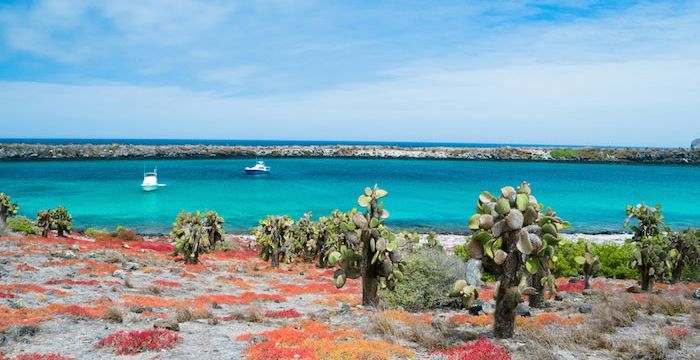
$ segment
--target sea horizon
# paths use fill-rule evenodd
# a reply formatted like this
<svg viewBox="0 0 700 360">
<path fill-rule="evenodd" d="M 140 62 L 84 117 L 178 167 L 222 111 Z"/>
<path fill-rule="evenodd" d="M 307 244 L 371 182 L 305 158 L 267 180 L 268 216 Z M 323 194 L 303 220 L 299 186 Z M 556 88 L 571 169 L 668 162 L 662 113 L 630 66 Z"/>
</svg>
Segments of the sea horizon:
<svg viewBox="0 0 700 360">
<path fill-rule="evenodd" d="M 371 141 L 345 140 L 313 140 L 291 139 L 198 139 L 176 138 L 70 138 L 32 137 L 20 138 L 13 137 L 9 138 L 0 138 L 0 144 L 34 144 L 57 145 L 108 145 L 112 144 L 127 145 L 204 145 L 227 146 L 332 146 L 336 145 L 422 147 L 486 148 L 509 147 L 538 148 L 611 148 L 656 149 L 681 149 L 684 147 L 664 146 L 624 145 L 583 145 L 561 144 L 511 143 L 494 143 L 442 141 L 385 141 L 381 140 Z"/>
</svg>

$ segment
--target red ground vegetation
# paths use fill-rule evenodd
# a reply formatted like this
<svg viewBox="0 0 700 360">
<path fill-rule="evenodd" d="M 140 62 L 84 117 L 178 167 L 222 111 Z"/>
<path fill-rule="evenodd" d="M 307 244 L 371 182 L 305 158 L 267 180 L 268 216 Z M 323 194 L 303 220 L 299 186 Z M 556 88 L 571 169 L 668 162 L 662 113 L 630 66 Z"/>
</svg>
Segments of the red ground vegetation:
<svg viewBox="0 0 700 360">
<path fill-rule="evenodd" d="M 118 355 L 132 355 L 147 351 L 158 351 L 171 348 L 180 340 L 180 336 L 173 331 L 161 329 L 153 329 L 151 330 L 126 332 L 122 331 L 112 334 L 98 342 L 95 346 L 97 348 L 102 348 L 106 347 L 112 349 Z"/>
<path fill-rule="evenodd" d="M 85 285 L 94 286 L 99 285 L 100 282 L 96 280 L 75 280 L 67 278 L 65 279 L 52 279 L 45 282 L 46 285 L 57 285 L 61 284 L 72 285 Z"/>
<path fill-rule="evenodd" d="M 247 291 L 239 295 L 229 295 L 225 294 L 217 295 L 207 295 L 197 296 L 194 300 L 195 303 L 201 305 L 208 305 L 213 303 L 226 304 L 241 304 L 246 305 L 256 301 L 265 301 L 284 302 L 287 300 L 284 296 L 276 294 L 263 294 Z"/>
<path fill-rule="evenodd" d="M 568 283 L 558 284 L 556 287 L 558 292 L 566 292 L 579 293 L 583 292 L 585 286 L 585 282 L 583 279 L 572 283 L 566 282 Z"/>
<path fill-rule="evenodd" d="M 16 267 L 17 270 L 22 271 L 35 271 L 39 270 L 37 268 L 27 264 L 18 264 Z"/>
<path fill-rule="evenodd" d="M 286 309 L 275 311 L 268 311 L 265 313 L 265 317 L 270 318 L 298 318 L 302 316 L 299 312 L 294 309 L 289 308 L 291 309 Z"/>
<path fill-rule="evenodd" d="M 80 261 L 86 265 L 86 267 L 75 270 L 79 273 L 98 277 L 107 276 L 111 276 L 115 271 L 121 269 L 117 266 L 109 263 L 92 261 L 91 260 L 84 259 Z"/>
<path fill-rule="evenodd" d="M 182 285 L 181 283 L 173 281 L 161 280 L 156 280 L 152 281 L 152 283 L 153 285 L 165 287 L 181 287 Z"/>
<path fill-rule="evenodd" d="M 362 339 L 362 333 L 342 329 L 332 330 L 328 325 L 314 321 L 304 321 L 299 323 L 257 334 L 267 340 L 250 346 L 244 351 L 248 360 L 276 359 L 388 359 L 398 357 L 412 357 L 412 352 L 398 345 L 380 340 L 368 340 Z M 253 335 L 247 334 L 236 338 L 244 341 L 250 339 Z"/>
<path fill-rule="evenodd" d="M 74 358 L 63 356 L 58 354 L 52 353 L 41 354 L 35 353 L 28 353 L 26 354 L 20 354 L 11 359 L 14 360 L 71 360 Z M 3 359 L 1 355 L 0 359 Z"/>
<path fill-rule="evenodd" d="M 511 358 L 508 353 L 504 348 L 495 345 L 485 338 L 481 338 L 472 343 L 468 343 L 451 349 L 442 350 L 434 353 L 445 356 L 449 360 L 510 360 Z"/>
<path fill-rule="evenodd" d="M 254 286 L 248 282 L 238 277 L 233 277 L 229 275 L 224 276 L 222 275 L 223 276 L 219 276 L 215 279 L 218 281 L 221 281 L 235 286 L 239 288 L 244 290 L 248 290 L 252 288 Z"/>
<path fill-rule="evenodd" d="M 547 325 L 573 325 L 581 323 L 587 318 L 582 314 L 577 314 L 570 317 L 561 316 L 551 312 L 545 312 L 532 317 L 516 317 L 516 326 L 524 328 L 540 328 Z"/>
</svg>

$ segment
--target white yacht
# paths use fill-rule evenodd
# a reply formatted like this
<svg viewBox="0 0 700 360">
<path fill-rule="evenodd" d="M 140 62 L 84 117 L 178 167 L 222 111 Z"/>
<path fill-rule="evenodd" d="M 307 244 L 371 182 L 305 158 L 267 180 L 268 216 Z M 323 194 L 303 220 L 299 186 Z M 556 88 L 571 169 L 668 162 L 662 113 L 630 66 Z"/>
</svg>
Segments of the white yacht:
<svg viewBox="0 0 700 360">
<path fill-rule="evenodd" d="M 246 174 L 268 174 L 270 171 L 270 167 L 266 166 L 264 162 L 262 161 L 257 161 L 257 162 L 254 166 L 250 167 L 245 167 L 245 170 Z"/>
<path fill-rule="evenodd" d="M 166 186 L 163 184 L 159 184 L 157 177 L 157 167 L 151 172 L 144 172 L 144 177 L 141 186 L 143 190 L 148 192 L 156 190 L 160 187 Z"/>
</svg>

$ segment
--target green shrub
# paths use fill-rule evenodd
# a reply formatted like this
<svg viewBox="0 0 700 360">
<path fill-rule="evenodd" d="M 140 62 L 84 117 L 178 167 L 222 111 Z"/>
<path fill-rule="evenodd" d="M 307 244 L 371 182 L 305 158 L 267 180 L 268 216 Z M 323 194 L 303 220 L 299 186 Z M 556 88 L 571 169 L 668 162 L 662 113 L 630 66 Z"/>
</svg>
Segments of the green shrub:
<svg viewBox="0 0 700 360">
<path fill-rule="evenodd" d="M 110 232 L 106 229 L 102 228 L 90 227 L 84 231 L 84 234 L 90 237 L 94 237 L 100 235 L 110 235 Z"/>
<path fill-rule="evenodd" d="M 696 282 L 700 282 L 700 267 L 695 265 L 686 263 L 681 274 L 681 279 L 687 281 Z"/>
<path fill-rule="evenodd" d="M 422 248 L 403 257 L 404 264 L 403 271 L 404 279 L 396 283 L 394 291 L 382 290 L 379 295 L 384 303 L 393 307 L 400 306 L 409 311 L 420 311 L 443 307 L 454 301 L 445 296 L 452 288 L 454 282 L 465 277 L 466 271 L 466 264 L 458 256 L 428 248 Z"/>
<path fill-rule="evenodd" d="M 578 256 L 582 256 L 585 250 L 584 245 L 581 239 L 576 242 L 567 240 L 560 243 L 556 251 L 557 261 L 554 268 L 551 273 L 556 277 L 573 277 L 582 275 L 583 267 L 575 262 L 575 258 Z"/>
<path fill-rule="evenodd" d="M 593 244 L 592 249 L 591 248 L 593 255 L 598 257 L 600 261 L 600 266 L 599 275 L 620 279 L 633 279 L 638 277 L 639 275 L 637 270 L 628 267 L 634 253 L 634 247 L 630 244 L 619 245 L 612 243 L 604 243 L 602 244 Z"/>
<path fill-rule="evenodd" d="M 454 248 L 454 252 L 456 256 L 457 256 L 465 262 L 469 259 L 469 255 L 464 245 L 456 245 Z"/>
<path fill-rule="evenodd" d="M 15 217 L 11 217 L 7 219 L 7 226 L 10 231 L 18 233 L 23 233 L 29 235 L 39 235 L 42 231 L 36 226 L 35 226 L 33 221 L 28 218 L 24 216 L 17 216 Z"/>
<path fill-rule="evenodd" d="M 557 160 L 570 159 L 574 159 L 578 158 L 582 150 L 578 149 L 563 149 L 557 148 L 559 149 L 553 149 L 550 151 L 550 155 L 553 159 Z"/>
<path fill-rule="evenodd" d="M 600 269 L 593 276 L 602 276 L 620 279 L 631 279 L 639 277 L 636 269 L 632 269 L 627 266 L 632 259 L 634 248 L 630 244 L 620 245 L 613 243 L 591 244 L 591 245 L 592 256 L 598 256 L 600 263 Z M 569 277 L 578 276 L 583 274 L 583 266 L 577 264 L 574 259 L 578 256 L 582 256 L 585 250 L 583 239 L 579 239 L 577 242 L 569 241 L 564 241 L 560 243 L 557 253 L 558 260 L 552 272 L 557 277 Z"/>
</svg>

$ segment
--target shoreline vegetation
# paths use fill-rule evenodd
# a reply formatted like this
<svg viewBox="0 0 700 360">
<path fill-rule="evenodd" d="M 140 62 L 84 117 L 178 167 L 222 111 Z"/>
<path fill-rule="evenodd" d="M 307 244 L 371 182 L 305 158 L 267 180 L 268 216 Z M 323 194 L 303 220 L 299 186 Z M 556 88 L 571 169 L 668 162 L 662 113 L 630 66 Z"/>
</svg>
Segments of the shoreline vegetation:
<svg viewBox="0 0 700 360">
<path fill-rule="evenodd" d="M 419 159 L 442 160 L 506 161 L 604 163 L 651 164 L 683 164 L 696 165 L 700 164 L 700 149 L 623 148 L 613 147 L 606 148 L 590 147 L 577 148 L 555 147 L 515 147 L 511 146 L 493 147 L 412 147 L 365 145 L 289 145 L 255 146 L 201 145 L 135 145 L 117 144 L 105 145 L 83 144 L 0 144 L 0 161 L 23 160 L 57 160 L 142 159 L 187 159 L 264 157 L 269 158 L 347 158 L 370 159 Z"/>
</svg>

